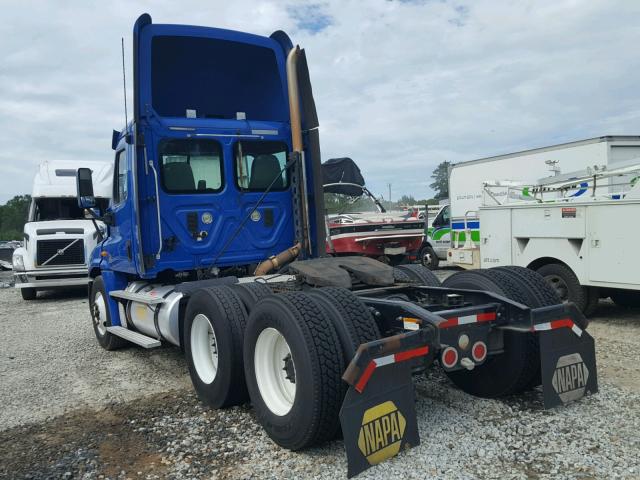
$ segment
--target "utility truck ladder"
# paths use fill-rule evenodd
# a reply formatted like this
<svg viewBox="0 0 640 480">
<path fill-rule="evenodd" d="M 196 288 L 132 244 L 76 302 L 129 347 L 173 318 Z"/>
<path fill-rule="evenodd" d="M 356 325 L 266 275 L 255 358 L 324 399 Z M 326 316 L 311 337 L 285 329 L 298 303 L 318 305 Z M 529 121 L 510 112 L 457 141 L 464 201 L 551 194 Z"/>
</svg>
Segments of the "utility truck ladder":
<svg viewBox="0 0 640 480">
<path fill-rule="evenodd" d="M 595 166 L 582 171 L 541 180 L 536 184 L 527 184 L 515 181 L 488 181 L 483 183 L 483 206 L 496 206 L 526 202 L 544 203 L 574 201 L 589 199 L 594 200 L 618 200 L 626 198 L 639 198 L 640 158 L 637 164 L 613 169 L 609 169 L 605 166 Z"/>
</svg>

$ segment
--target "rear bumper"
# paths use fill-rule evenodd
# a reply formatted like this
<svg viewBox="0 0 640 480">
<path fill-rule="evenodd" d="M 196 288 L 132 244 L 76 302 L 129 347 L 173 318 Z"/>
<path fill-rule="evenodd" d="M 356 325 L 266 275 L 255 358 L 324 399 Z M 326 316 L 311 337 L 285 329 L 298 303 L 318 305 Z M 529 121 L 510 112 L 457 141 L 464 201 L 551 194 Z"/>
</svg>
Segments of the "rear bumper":
<svg viewBox="0 0 640 480">
<path fill-rule="evenodd" d="M 15 288 L 46 288 L 85 285 L 89 282 L 88 271 L 85 266 L 79 268 L 67 269 L 34 270 L 14 273 Z"/>
</svg>

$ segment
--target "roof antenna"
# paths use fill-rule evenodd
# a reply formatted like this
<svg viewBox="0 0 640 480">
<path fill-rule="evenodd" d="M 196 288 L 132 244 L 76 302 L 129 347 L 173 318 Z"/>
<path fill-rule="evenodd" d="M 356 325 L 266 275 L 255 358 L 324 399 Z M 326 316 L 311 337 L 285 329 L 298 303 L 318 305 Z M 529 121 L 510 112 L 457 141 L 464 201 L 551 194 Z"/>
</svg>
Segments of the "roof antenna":
<svg viewBox="0 0 640 480">
<path fill-rule="evenodd" d="M 128 125 L 127 102 L 126 87 L 125 64 L 124 43 L 124 39 L 125 38 L 121 37 L 122 57 L 122 63 L 123 83 L 124 99 L 125 121 L 125 132 L 127 131 Z"/>
</svg>

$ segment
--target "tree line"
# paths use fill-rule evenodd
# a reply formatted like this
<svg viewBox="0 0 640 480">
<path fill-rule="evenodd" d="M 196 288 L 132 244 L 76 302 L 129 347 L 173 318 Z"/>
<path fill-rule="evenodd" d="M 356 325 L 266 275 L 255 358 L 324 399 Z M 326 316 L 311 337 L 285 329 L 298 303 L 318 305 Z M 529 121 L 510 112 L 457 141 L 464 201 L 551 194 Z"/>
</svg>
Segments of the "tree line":
<svg viewBox="0 0 640 480">
<path fill-rule="evenodd" d="M 18 195 L 9 200 L 5 205 L 0 205 L 0 240 L 21 240 L 23 237 L 23 227 L 26 222 L 31 199 L 31 195 Z"/>
</svg>

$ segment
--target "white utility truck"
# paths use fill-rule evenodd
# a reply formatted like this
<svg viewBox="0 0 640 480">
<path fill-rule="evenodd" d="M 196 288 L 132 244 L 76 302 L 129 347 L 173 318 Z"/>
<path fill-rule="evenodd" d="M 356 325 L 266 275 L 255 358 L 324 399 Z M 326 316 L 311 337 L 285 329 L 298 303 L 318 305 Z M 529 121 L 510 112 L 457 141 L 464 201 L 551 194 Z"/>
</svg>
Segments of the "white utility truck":
<svg viewBox="0 0 640 480">
<path fill-rule="evenodd" d="M 603 165 L 612 168 L 628 165 L 636 158 L 640 157 L 640 136 L 604 136 L 594 138 L 459 163 L 451 167 L 449 181 L 449 194 L 451 209 L 451 247 L 459 247 L 468 242 L 478 244 L 480 237 L 480 223 L 478 217 L 478 211 L 483 199 L 483 184 L 488 181 L 510 179 L 528 183 L 537 183 L 539 179 L 550 176 L 558 176 L 565 172 L 578 172 L 586 173 L 585 169 L 598 165 Z M 463 249 L 455 248 L 449 252 L 449 261 L 465 268 L 479 268 L 478 259 L 472 259 Z M 502 190 L 493 192 L 499 201 L 506 192 Z M 465 235 L 465 231 L 470 232 L 468 240 Z"/>
<path fill-rule="evenodd" d="M 592 313 L 600 297 L 611 297 L 614 302 L 624 307 L 640 307 L 640 258 L 629 243 L 640 235 L 640 229 L 637 220 L 640 216 L 640 159 L 636 159 L 636 165 L 616 168 L 601 166 L 570 174 L 547 178 L 534 185 L 511 181 L 501 182 L 486 182 L 483 188 L 482 206 L 478 209 L 478 218 L 481 226 L 479 243 L 468 240 L 462 245 L 452 249 L 454 258 L 469 258 L 475 267 L 484 268 L 516 265 L 537 271 L 555 288 L 561 299 L 575 303 L 585 314 Z M 467 240 L 471 237 L 467 227 Z"/>
<path fill-rule="evenodd" d="M 77 202 L 76 174 L 78 167 L 89 167 L 93 172 L 95 193 L 102 208 L 106 208 L 112 195 L 113 175 L 112 163 L 101 162 L 45 161 L 40 164 L 33 183 L 32 198 L 27 221 L 24 227 L 24 235 L 23 246 L 15 250 L 12 259 L 16 288 L 20 289 L 23 299 L 32 300 L 36 298 L 38 290 L 77 285 L 88 284 L 87 258 L 98 242 L 100 233 L 106 230 L 101 221 L 94 226 L 95 220 L 87 219 Z"/>
<path fill-rule="evenodd" d="M 419 257 L 422 265 L 430 269 L 437 269 L 441 260 L 446 260 L 448 251 L 451 246 L 451 235 L 450 206 L 447 202 L 442 204 L 430 206 L 427 212 L 427 216 L 425 228 L 425 234 Z"/>
</svg>

